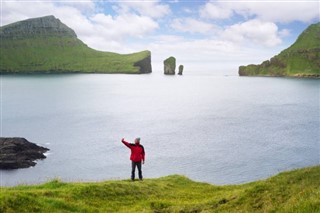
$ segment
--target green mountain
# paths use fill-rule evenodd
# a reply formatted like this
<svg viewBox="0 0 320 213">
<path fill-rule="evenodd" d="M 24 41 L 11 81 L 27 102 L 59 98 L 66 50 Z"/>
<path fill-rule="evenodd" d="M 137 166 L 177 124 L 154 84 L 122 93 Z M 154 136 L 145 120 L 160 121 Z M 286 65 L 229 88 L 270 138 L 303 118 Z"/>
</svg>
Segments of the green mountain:
<svg viewBox="0 0 320 213">
<path fill-rule="evenodd" d="M 239 76 L 282 76 L 305 77 L 320 77 L 320 22 L 315 24 L 310 25 L 306 30 L 302 32 L 294 44 L 269 60 L 265 61 L 261 65 L 257 65 L 239 66 Z"/>
<path fill-rule="evenodd" d="M 6 213 L 15 212 L 111 212 L 135 213 L 148 212 L 153 213 L 157 212 L 162 213 L 169 212 L 192 212 L 197 213 L 204 212 L 227 212 L 244 213 L 251 212 L 312 213 L 320 212 L 320 166 L 319 166 L 282 173 L 265 180 L 239 185 L 234 185 L 218 186 L 205 183 L 195 182 L 183 176 L 175 175 L 154 179 L 146 179 L 142 181 L 117 180 L 91 183 L 66 183 L 56 180 L 41 185 L 9 187 L 0 187 L 0 212 Z"/>
<path fill-rule="evenodd" d="M 43 17 L 30 19 L 0 27 L 0 73 L 79 73 L 148 73 L 152 72 L 151 63 L 151 54 L 149 50 L 131 54 L 120 54 L 109 52 L 103 52 L 92 49 L 78 39 L 75 32 L 53 16 L 47 16 Z"/>
</svg>

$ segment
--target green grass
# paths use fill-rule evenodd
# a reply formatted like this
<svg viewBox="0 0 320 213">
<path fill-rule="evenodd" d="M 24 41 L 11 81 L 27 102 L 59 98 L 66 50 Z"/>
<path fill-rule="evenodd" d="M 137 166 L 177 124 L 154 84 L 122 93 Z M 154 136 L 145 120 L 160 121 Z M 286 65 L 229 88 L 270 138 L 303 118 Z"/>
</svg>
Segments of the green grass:
<svg viewBox="0 0 320 213">
<path fill-rule="evenodd" d="M 172 56 L 170 57 L 165 60 L 164 59 L 164 64 L 166 64 L 170 66 L 171 67 L 175 68 L 176 66 L 176 59 Z"/>
<path fill-rule="evenodd" d="M 2 41 L 0 59 L 0 68 L 5 73 L 23 73 L 52 72 L 56 73 L 63 72 L 79 72 L 84 73 L 88 72 L 99 73 L 140 73 L 140 67 L 133 65 L 137 62 L 151 55 L 149 51 L 145 51 L 137 53 L 124 55 L 108 52 L 102 52 L 94 50 L 88 47 L 79 40 L 75 38 L 65 37 L 66 38 L 48 37 L 46 38 L 31 38 L 16 40 L 9 40 Z"/>
<path fill-rule="evenodd" d="M 309 213 L 316 212 L 320 212 L 320 166 L 316 166 L 282 173 L 266 180 L 258 181 L 241 185 L 216 186 L 205 183 L 195 182 L 183 176 L 175 175 L 154 179 L 146 179 L 143 181 L 132 182 L 128 180 L 116 181 L 110 181 L 95 183 L 64 183 L 58 180 L 54 180 L 42 185 L 28 186 L 6 187 L 0 188 L 0 197 L 1 201 L 0 212 L 304 212 Z"/>
</svg>

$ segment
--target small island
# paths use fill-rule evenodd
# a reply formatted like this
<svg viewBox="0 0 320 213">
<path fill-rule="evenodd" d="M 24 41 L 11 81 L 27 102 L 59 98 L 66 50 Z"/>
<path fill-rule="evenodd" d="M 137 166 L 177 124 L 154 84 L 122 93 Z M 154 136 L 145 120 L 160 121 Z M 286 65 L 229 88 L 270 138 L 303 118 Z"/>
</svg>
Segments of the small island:
<svg viewBox="0 0 320 213">
<path fill-rule="evenodd" d="M 269 60 L 265 61 L 259 65 L 255 65 L 253 64 L 239 67 L 239 76 L 280 76 L 299 77 L 320 78 L 320 21 L 319 23 L 310 25 L 306 30 L 302 32 L 294 44 Z"/>
<path fill-rule="evenodd" d="M 42 147 L 30 142 L 24 138 L 12 138 L 0 137 L 0 169 L 7 170 L 13 169 L 26 168 L 31 167 L 36 165 L 35 161 L 40 159 L 44 159 L 47 157 L 43 154 L 49 150 L 48 148 Z"/>
</svg>

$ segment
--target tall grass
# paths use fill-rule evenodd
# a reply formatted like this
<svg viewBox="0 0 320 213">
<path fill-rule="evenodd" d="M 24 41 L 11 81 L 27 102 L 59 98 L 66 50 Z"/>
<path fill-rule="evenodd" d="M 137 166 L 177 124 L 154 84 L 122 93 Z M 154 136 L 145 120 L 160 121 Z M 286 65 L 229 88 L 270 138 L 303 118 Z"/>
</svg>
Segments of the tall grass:
<svg viewBox="0 0 320 213">
<path fill-rule="evenodd" d="M 0 212 L 307 212 L 320 212 L 320 166 L 319 166 L 282 173 L 269 179 L 241 185 L 237 185 L 217 186 L 204 183 L 195 182 L 183 176 L 175 175 L 154 179 L 147 179 L 143 181 L 132 182 L 128 180 L 116 181 L 109 181 L 94 183 L 64 183 L 58 180 L 54 180 L 45 184 L 32 186 L 2 187 L 0 191 L 0 195 L 1 203 Z"/>
</svg>

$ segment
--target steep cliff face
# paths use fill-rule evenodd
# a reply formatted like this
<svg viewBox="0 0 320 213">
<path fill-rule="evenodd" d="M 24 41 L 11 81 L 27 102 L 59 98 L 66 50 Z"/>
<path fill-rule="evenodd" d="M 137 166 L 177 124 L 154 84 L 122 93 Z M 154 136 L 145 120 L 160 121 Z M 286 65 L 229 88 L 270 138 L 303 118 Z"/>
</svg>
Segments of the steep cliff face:
<svg viewBox="0 0 320 213">
<path fill-rule="evenodd" d="M 135 63 L 134 66 L 139 67 L 139 72 L 142 74 L 146 73 L 150 73 L 152 72 L 151 59 L 151 52 L 149 51 L 145 51 L 148 56 L 147 56 L 143 59 L 142 60 Z"/>
<path fill-rule="evenodd" d="M 283 76 L 306 77 L 320 77 L 320 22 L 309 26 L 298 38 L 296 42 L 288 48 L 283 51 L 278 55 L 266 61 L 259 65 L 239 66 L 239 76 Z"/>
<path fill-rule="evenodd" d="M 90 48 L 79 39 L 74 31 L 53 16 L 45 16 L 45 17 L 29 19 L 4 26 L 0 28 L 0 70 L 2 74 L 11 73 L 73 73 L 77 72 L 84 73 L 131 73 L 135 74 L 151 72 L 151 55 L 150 51 L 143 51 L 138 53 L 128 54 L 119 54 L 108 52 L 97 51 Z"/>
</svg>

